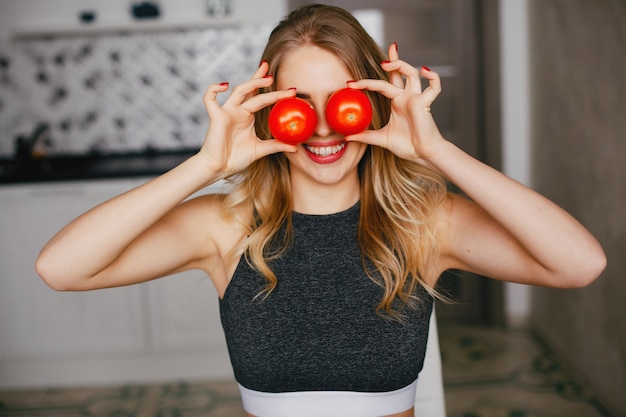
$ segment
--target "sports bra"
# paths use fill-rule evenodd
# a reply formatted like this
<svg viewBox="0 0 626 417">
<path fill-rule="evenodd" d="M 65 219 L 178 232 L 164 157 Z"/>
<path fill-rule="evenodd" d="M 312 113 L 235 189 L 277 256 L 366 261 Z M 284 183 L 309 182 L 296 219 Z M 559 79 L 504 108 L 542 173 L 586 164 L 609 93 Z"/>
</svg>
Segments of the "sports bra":
<svg viewBox="0 0 626 417">
<path fill-rule="evenodd" d="M 250 390 L 240 385 L 239 386 L 244 408 L 247 412 L 257 417 L 377 417 L 400 413 L 410 409 L 414 406 L 417 384 L 417 380 L 408 386 L 397 390 L 379 393 L 343 391 L 309 391 L 303 392 L 269 393 Z"/>
<path fill-rule="evenodd" d="M 375 310 L 385 291 L 366 275 L 357 239 L 360 203 L 347 210 L 329 215 L 307 215 L 294 212 L 292 218 L 294 242 L 282 256 L 268 263 L 277 276 L 277 287 L 266 297 L 256 297 L 265 287 L 265 278 L 249 266 L 243 256 L 220 302 L 220 314 L 235 378 L 242 389 L 242 395 L 252 399 L 251 393 L 282 394 L 286 398 L 301 398 L 314 391 L 316 395 L 363 394 L 373 397 L 412 387 L 423 365 L 433 299 L 423 288 L 419 287 L 416 294 L 421 301 L 419 309 L 403 309 L 404 322 L 382 317 Z"/>
</svg>

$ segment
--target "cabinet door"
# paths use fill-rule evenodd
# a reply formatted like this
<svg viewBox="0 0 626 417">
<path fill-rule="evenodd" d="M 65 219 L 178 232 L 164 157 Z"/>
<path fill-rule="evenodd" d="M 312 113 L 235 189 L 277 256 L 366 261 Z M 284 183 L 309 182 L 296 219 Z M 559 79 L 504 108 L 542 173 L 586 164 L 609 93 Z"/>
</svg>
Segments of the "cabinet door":
<svg viewBox="0 0 626 417">
<path fill-rule="evenodd" d="M 164 353 L 175 353 L 199 351 L 214 354 L 222 355 L 224 361 L 228 361 L 227 351 L 219 314 L 219 301 L 217 293 L 209 277 L 203 271 L 187 271 L 168 278 L 154 281 L 147 283 L 153 347 L 155 352 Z"/>
<path fill-rule="evenodd" d="M 150 334 L 150 341 L 154 352 L 163 353 L 176 353 L 200 351 L 207 353 L 223 361 L 228 361 L 228 354 L 219 314 L 219 299 L 213 283 L 204 272 L 195 270 L 179 273 L 166 279 L 155 280 L 146 284 L 148 295 L 148 309 L 151 321 Z M 209 193 L 223 193 L 228 192 L 228 186 L 225 182 L 220 181 L 194 194 L 190 198 Z"/>
<path fill-rule="evenodd" d="M 144 328 L 139 287 L 130 287 L 79 293 L 62 293 L 51 290 L 37 275 L 34 269 L 35 260 L 41 248 L 62 226 L 78 215 L 101 202 L 130 188 L 130 182 L 122 181 L 99 181 L 7 186 L 0 188 L 0 361 L 77 357 L 87 357 L 138 352 L 143 349 Z"/>
</svg>

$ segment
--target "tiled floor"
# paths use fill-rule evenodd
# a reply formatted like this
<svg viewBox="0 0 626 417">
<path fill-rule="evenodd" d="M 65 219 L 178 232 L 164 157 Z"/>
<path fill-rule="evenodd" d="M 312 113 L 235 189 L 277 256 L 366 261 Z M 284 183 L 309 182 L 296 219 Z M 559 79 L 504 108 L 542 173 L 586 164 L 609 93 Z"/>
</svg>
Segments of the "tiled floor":
<svg viewBox="0 0 626 417">
<path fill-rule="evenodd" d="M 591 390 L 585 386 L 573 371 L 566 368 L 546 345 L 534 335 L 526 331 L 459 327 L 441 327 L 440 337 L 447 411 L 450 417 L 612 417 Z"/>
<path fill-rule="evenodd" d="M 555 355 L 533 335 L 525 331 L 463 327 L 439 327 L 448 417 L 612 417 L 592 392 L 577 379 L 573 373 L 564 368 Z M 95 389 L 57 390 L 10 392 L 0 392 L 0 416 L 11 417 L 243 417 L 243 413 L 236 385 L 231 381 L 206 383 L 175 382 L 156 386 L 129 386 Z"/>
</svg>

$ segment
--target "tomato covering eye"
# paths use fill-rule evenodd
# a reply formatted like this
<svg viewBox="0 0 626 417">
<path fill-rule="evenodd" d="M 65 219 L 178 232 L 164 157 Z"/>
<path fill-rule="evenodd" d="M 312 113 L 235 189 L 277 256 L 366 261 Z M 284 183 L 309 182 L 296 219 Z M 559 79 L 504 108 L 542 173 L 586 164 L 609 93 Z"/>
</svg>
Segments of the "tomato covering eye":
<svg viewBox="0 0 626 417">
<path fill-rule="evenodd" d="M 317 116 L 312 106 L 305 100 L 295 97 L 289 97 L 278 101 L 273 107 L 270 112 L 268 121 L 270 131 L 274 138 L 282 142 L 292 144 L 296 144 L 304 142 L 314 133 L 317 123 Z"/>
<path fill-rule="evenodd" d="M 344 88 L 334 92 L 329 99 L 326 106 L 325 115 L 328 123 L 334 131 L 343 135 L 350 135 L 358 133 L 368 128 L 371 122 L 373 113 L 371 104 L 366 94 L 360 90 Z"/>
</svg>

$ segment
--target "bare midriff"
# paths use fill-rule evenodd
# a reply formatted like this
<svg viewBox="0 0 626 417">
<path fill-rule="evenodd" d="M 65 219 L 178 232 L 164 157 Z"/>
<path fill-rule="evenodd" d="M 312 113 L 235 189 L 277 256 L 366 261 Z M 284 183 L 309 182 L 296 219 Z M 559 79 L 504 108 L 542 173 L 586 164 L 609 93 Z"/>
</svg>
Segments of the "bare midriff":
<svg viewBox="0 0 626 417">
<path fill-rule="evenodd" d="M 414 417 L 414 409 L 412 408 L 401 413 L 391 414 L 383 417 Z M 246 417 L 257 417 L 253 415 L 252 414 L 246 413 Z"/>
</svg>

